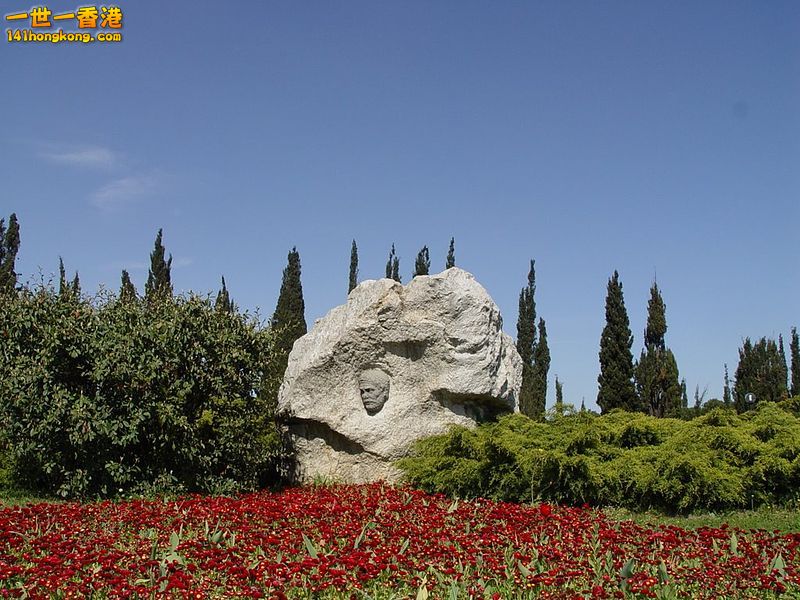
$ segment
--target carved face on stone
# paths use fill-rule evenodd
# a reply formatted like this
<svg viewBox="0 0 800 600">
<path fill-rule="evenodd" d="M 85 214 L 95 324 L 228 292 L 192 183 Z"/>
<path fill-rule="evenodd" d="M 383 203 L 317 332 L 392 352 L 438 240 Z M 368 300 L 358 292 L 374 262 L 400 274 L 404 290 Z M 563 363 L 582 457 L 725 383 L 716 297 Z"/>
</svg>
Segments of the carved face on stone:
<svg viewBox="0 0 800 600">
<path fill-rule="evenodd" d="M 388 400 L 390 383 L 390 379 L 388 375 L 382 371 L 375 369 L 363 371 L 359 378 L 359 388 L 362 402 L 368 414 L 373 415 L 380 411 Z"/>
</svg>

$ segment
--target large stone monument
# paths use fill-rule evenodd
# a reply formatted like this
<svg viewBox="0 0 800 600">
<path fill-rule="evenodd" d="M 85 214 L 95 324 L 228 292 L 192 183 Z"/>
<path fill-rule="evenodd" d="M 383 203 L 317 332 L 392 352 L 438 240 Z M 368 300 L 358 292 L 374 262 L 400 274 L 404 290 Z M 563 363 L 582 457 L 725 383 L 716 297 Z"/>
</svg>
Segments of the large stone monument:
<svg viewBox="0 0 800 600">
<path fill-rule="evenodd" d="M 414 440 L 445 432 L 451 424 L 471 425 L 504 412 L 516 411 L 523 365 L 511 338 L 502 332 L 502 321 L 497 305 L 469 273 L 454 267 L 434 276 L 417 276 L 406 287 L 390 279 L 364 281 L 350 293 L 347 303 L 336 308 L 315 323 L 311 331 L 295 342 L 279 394 L 278 411 L 294 447 L 293 477 L 299 481 L 309 481 L 318 476 L 346 482 L 362 482 L 382 479 L 397 481 L 400 473 L 391 463 L 407 454 Z"/>
</svg>

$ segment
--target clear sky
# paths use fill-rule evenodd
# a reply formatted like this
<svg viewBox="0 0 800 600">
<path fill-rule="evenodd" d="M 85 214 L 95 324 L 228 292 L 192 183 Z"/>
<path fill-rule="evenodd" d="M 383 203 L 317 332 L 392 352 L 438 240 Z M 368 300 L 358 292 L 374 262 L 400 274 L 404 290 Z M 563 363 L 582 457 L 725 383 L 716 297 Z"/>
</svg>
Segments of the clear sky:
<svg viewBox="0 0 800 600">
<path fill-rule="evenodd" d="M 22 240 L 18 264 L 24 282 L 57 273 L 59 254 L 70 273 L 78 268 L 85 292 L 118 287 L 120 270 L 127 267 L 141 292 L 156 231 L 163 226 L 176 291 L 216 292 L 223 274 L 235 302 L 268 317 L 274 309 L 288 250 L 297 245 L 302 261 L 306 317 L 310 324 L 346 298 L 351 239 L 359 245 L 360 279 L 381 277 L 391 243 L 396 243 L 406 283 L 419 248 L 430 246 L 433 273 L 443 269 L 448 242 L 455 236 L 457 264 L 475 275 L 500 306 L 507 332 L 515 336 L 518 295 L 532 258 L 537 266 L 537 311 L 547 322 L 552 359 L 549 394 L 552 405 L 555 374 L 564 382 L 565 401 L 595 407 L 607 279 L 618 269 L 634 336 L 634 357 L 640 353 L 649 287 L 656 276 L 667 306 L 668 340 L 688 385 L 721 397 L 724 362 L 734 374 L 742 337 L 788 336 L 791 325 L 800 325 L 800 2 L 782 2 L 425 2 L 421 1 L 207 2 L 122 0 L 124 41 L 117 44 L 30 44 L 0 42 L 2 133 L 0 140 L 0 215 L 19 214 Z M 56 14 L 87 4 L 57 1 L 46 4 Z M 30 3 L 7 0 L 3 14 L 28 11 Z"/>
</svg>

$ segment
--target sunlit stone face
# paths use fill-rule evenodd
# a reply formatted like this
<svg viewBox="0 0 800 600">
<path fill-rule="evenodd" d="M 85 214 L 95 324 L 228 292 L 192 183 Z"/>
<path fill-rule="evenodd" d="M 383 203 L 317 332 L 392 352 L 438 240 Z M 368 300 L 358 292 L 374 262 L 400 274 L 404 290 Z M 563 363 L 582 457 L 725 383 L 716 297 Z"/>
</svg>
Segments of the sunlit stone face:
<svg viewBox="0 0 800 600">
<path fill-rule="evenodd" d="M 389 395 L 390 378 L 387 374 L 377 369 L 364 371 L 359 378 L 359 388 L 362 402 L 368 414 L 373 415 L 379 412 L 383 407 L 388 399 Z"/>
</svg>

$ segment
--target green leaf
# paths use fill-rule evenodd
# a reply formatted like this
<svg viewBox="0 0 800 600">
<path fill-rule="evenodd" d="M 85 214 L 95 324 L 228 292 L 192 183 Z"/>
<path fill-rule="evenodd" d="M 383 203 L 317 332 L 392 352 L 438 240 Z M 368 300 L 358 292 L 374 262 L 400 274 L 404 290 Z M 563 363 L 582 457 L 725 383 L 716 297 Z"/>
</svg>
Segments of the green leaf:
<svg viewBox="0 0 800 600">
<path fill-rule="evenodd" d="M 669 580 L 669 576 L 665 562 L 663 560 L 659 563 L 658 570 L 659 580 L 661 584 L 666 584 Z"/>
<path fill-rule="evenodd" d="M 518 561 L 518 568 L 521 574 L 526 578 L 530 576 L 531 575 L 531 571 L 520 561 Z"/>
<path fill-rule="evenodd" d="M 427 582 L 427 578 L 423 578 L 416 595 L 416 600 L 427 600 L 429 596 L 426 586 Z"/>
<path fill-rule="evenodd" d="M 377 526 L 377 524 L 370 521 L 363 526 L 361 531 L 355 540 L 353 548 L 358 549 L 360 545 L 364 538 L 367 529 L 371 529 Z"/>
<path fill-rule="evenodd" d="M 304 544 L 307 551 L 311 558 L 318 559 L 318 552 L 312 541 L 304 534 L 302 534 Z"/>
<path fill-rule="evenodd" d="M 773 571 L 777 570 L 781 575 L 785 577 L 786 573 L 786 564 L 780 552 L 778 552 L 771 562 L 770 568 L 768 572 L 769 575 Z"/>
</svg>

